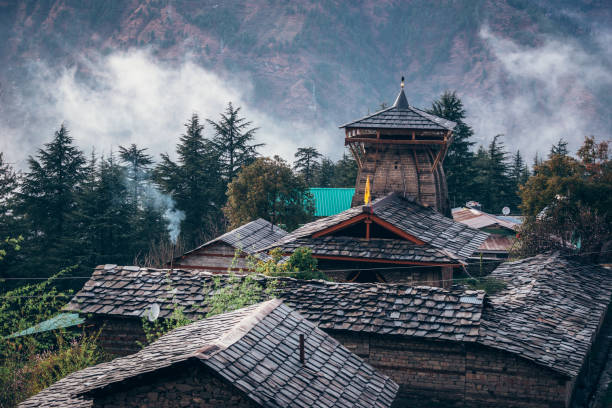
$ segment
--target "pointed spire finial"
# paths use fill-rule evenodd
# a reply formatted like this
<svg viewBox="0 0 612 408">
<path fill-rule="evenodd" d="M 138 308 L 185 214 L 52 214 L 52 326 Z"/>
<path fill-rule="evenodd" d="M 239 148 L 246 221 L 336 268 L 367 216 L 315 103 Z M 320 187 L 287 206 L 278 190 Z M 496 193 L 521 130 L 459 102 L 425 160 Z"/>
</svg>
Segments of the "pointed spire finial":
<svg viewBox="0 0 612 408">
<path fill-rule="evenodd" d="M 401 87 L 403 90 L 404 86 L 404 76 L 402 76 L 401 79 Z"/>
</svg>

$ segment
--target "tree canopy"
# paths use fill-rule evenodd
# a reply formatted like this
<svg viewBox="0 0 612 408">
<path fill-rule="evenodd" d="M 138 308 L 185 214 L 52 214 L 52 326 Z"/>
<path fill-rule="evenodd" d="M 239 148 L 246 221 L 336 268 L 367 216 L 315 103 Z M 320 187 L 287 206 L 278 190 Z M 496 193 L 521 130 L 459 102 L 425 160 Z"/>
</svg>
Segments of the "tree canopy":
<svg viewBox="0 0 612 408">
<path fill-rule="evenodd" d="M 314 204 L 313 199 L 304 180 L 293 173 L 287 163 L 276 155 L 274 159 L 266 158 L 260 158 L 242 170 L 236 179 L 229 184 L 227 194 L 228 200 L 224 210 L 225 214 L 230 222 L 230 228 L 234 228 L 258 218 L 263 218 L 275 224 L 280 225 L 290 230 L 294 229 L 299 225 L 308 221 L 312 218 L 314 211 Z"/>
</svg>

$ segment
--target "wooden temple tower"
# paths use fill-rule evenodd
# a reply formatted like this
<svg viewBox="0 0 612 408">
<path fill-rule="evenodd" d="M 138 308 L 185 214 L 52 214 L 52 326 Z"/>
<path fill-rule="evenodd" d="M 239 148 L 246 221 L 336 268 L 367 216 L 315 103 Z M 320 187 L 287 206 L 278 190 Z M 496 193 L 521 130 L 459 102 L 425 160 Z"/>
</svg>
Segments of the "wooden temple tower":
<svg viewBox="0 0 612 408">
<path fill-rule="evenodd" d="M 433 207 L 443 214 L 450 217 L 450 208 L 448 200 L 446 179 L 442 164 L 449 145 L 452 141 L 452 132 L 456 124 L 452 122 L 427 113 L 410 105 L 404 92 L 404 79 L 402 78 L 401 89 L 393 105 L 378 112 L 342 126 L 345 130 L 345 145 L 348 145 L 359 167 L 352 207 L 363 204 L 366 179 L 370 181 L 372 199 L 383 196 L 393 191 L 415 200 L 424 205 Z"/>
</svg>

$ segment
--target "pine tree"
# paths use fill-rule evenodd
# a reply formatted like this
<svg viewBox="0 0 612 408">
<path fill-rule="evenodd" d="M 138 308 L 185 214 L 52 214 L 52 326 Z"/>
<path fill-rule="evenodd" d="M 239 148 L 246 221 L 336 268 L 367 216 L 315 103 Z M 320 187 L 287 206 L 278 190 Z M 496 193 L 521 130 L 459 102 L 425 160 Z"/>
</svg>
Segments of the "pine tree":
<svg viewBox="0 0 612 408">
<path fill-rule="evenodd" d="M 521 155 L 519 149 L 515 154 L 512 159 L 512 163 L 509 170 L 509 176 L 512 183 L 512 187 L 514 194 L 510 195 L 510 199 L 509 204 L 513 210 L 517 210 L 521 202 L 520 197 L 519 190 L 520 186 L 525 184 L 529 177 L 529 171 Z"/>
<path fill-rule="evenodd" d="M 264 144 L 253 144 L 256 132 L 259 128 L 252 128 L 248 129 L 252 123 L 243 118 L 239 117 L 240 107 L 234 109 L 233 104 L 229 102 L 225 112 L 221 114 L 221 119 L 218 123 L 211 120 L 206 120 L 213 128 L 215 132 L 215 136 L 212 141 L 213 146 L 217 149 L 221 164 L 221 172 L 227 184 L 237 175 L 241 168 L 253 162 L 257 156 L 257 149 Z"/>
<path fill-rule="evenodd" d="M 93 266 L 104 263 L 131 263 L 136 251 L 133 244 L 135 236 L 135 226 L 132 222 L 137 211 L 137 206 L 132 200 L 125 182 L 126 170 L 117 163 L 112 153 L 108 158 L 102 158 L 98 164 L 93 157 L 87 168 L 94 168 L 93 175 L 88 176 L 83 186 L 79 204 L 79 214 L 84 230 L 83 239 L 88 266 Z"/>
<path fill-rule="evenodd" d="M 335 164 L 330 158 L 324 157 L 321 162 L 316 175 L 316 187 L 332 187 L 333 182 L 335 177 Z"/>
<path fill-rule="evenodd" d="M 127 172 L 126 177 L 131 199 L 135 204 L 140 205 L 142 201 L 143 184 L 148 178 L 148 171 L 153 162 L 152 157 L 145 153 L 147 149 L 145 148 L 139 149 L 136 144 L 131 144 L 129 149 L 119 145 L 119 154 L 122 161 L 127 167 Z"/>
<path fill-rule="evenodd" d="M 221 209 L 225 202 L 224 191 L 224 184 L 222 180 L 218 149 L 202 136 L 203 128 L 197 114 L 193 114 L 190 120 L 185 124 L 186 132 L 181 137 L 177 148 L 178 162 L 172 161 L 167 154 L 161 154 L 161 161 L 154 170 L 154 179 L 164 193 L 169 194 L 174 201 L 175 208 L 183 213 L 184 218 L 180 223 L 181 235 L 188 247 L 199 244 L 204 239 L 211 238 L 217 234 L 221 228 L 222 218 Z"/>
<path fill-rule="evenodd" d="M 434 101 L 431 108 L 427 111 L 432 114 L 457 123 L 453 133 L 453 140 L 444 159 L 444 169 L 447 181 L 448 191 L 450 202 L 453 207 L 461 205 L 467 201 L 473 199 L 472 187 L 475 175 L 472 167 L 473 155 L 470 148 L 475 144 L 470 140 L 473 135 L 473 129 L 465 123 L 466 112 L 460 99 L 454 91 L 445 91 L 438 100 Z"/>
<path fill-rule="evenodd" d="M 342 158 L 335 164 L 334 175 L 334 180 L 331 187 L 354 187 L 355 185 L 358 172 L 358 168 L 357 163 L 353 157 L 344 152 Z"/>
<path fill-rule="evenodd" d="M 83 152 L 73 145 L 73 139 L 63 124 L 55 134 L 53 140 L 38 151 L 37 158 L 30 156 L 28 160 L 29 170 L 24 176 L 20 195 L 20 212 L 28 222 L 30 234 L 24 247 L 29 249 L 28 257 L 28 272 L 48 276 L 64 267 L 77 264 L 79 251 L 75 236 L 76 226 L 75 217 L 78 191 L 85 176 L 84 168 L 85 160 Z"/>
<path fill-rule="evenodd" d="M 0 151 L 0 239 L 6 239 L 12 231 L 9 225 L 14 218 L 10 212 L 13 206 L 13 201 L 18 185 L 18 180 L 17 175 L 12 166 L 5 161 L 3 153 Z"/>
<path fill-rule="evenodd" d="M 318 159 L 323 156 L 313 147 L 300 147 L 294 155 L 296 159 L 294 163 L 294 168 L 303 178 L 307 186 L 312 186 L 315 181 L 315 177 L 320 165 Z"/>
<path fill-rule="evenodd" d="M 503 143 L 500 139 L 503 135 L 496 135 L 489 145 L 487 152 L 488 160 L 487 171 L 486 171 L 488 187 L 488 194 L 483 201 L 483 205 L 487 212 L 497 213 L 501 212 L 502 207 L 506 206 L 512 194 L 512 182 L 509 176 L 508 154 Z"/>
<path fill-rule="evenodd" d="M 548 158 L 550 159 L 554 156 L 566 156 L 569 154 L 568 149 L 568 142 L 561 139 L 563 138 L 559 139 L 557 143 L 552 145 L 549 154 Z"/>
</svg>

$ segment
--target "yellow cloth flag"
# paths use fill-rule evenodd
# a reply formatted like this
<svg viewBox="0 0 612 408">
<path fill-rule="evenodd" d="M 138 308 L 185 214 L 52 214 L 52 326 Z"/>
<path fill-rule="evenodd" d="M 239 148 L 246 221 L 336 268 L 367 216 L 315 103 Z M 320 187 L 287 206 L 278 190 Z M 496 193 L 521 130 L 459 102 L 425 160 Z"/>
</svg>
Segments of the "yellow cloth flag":
<svg viewBox="0 0 612 408">
<path fill-rule="evenodd" d="M 368 176 L 366 181 L 364 199 L 365 205 L 367 205 L 369 204 L 371 199 L 370 190 L 370 185 L 369 176 Z"/>
</svg>

